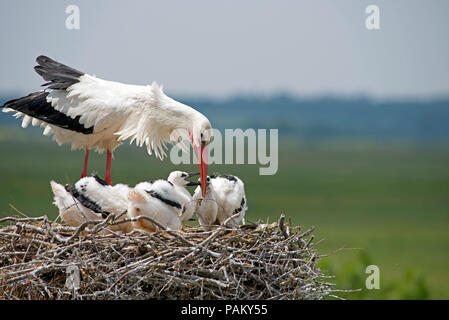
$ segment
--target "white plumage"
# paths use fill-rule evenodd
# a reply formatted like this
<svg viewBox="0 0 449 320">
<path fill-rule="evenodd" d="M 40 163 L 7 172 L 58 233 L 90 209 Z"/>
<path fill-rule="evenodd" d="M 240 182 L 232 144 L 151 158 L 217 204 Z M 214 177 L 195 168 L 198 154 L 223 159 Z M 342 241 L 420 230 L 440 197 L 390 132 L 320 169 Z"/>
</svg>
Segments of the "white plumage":
<svg viewBox="0 0 449 320">
<path fill-rule="evenodd" d="M 205 231 L 211 231 L 212 226 L 221 224 L 218 218 L 218 206 L 215 194 L 215 191 L 210 183 L 210 177 L 207 177 L 207 182 L 206 191 L 205 195 L 202 195 L 200 186 L 195 191 L 193 198 L 195 205 L 195 211 L 198 218 L 200 224 Z"/>
<path fill-rule="evenodd" d="M 218 224 L 222 224 L 230 217 L 238 213 L 240 215 L 230 220 L 227 224 L 228 227 L 237 227 L 239 223 L 243 220 L 247 209 L 247 202 L 244 188 L 244 184 L 242 180 L 235 176 L 227 175 L 223 175 L 223 177 L 217 176 L 207 177 L 208 185 L 206 189 L 206 197 L 202 196 L 200 188 L 196 188 L 193 198 L 198 204 L 196 211 L 201 224 L 205 230 L 210 230 L 210 225 Z"/>
<path fill-rule="evenodd" d="M 20 111 L 16 112 L 15 117 L 23 117 L 22 127 L 26 128 L 30 123 L 34 126 L 45 126 L 45 135 L 53 134 L 57 144 L 72 143 L 72 149 L 89 149 L 94 148 L 100 152 L 107 150 L 113 151 L 123 140 L 131 139 L 131 144 L 134 140 L 138 146 L 146 145 L 149 154 L 155 153 L 161 159 L 166 155 L 164 148 L 166 142 L 178 142 L 170 139 L 173 133 L 182 133 L 182 129 L 192 133 L 194 145 L 201 147 L 201 133 L 210 135 L 204 131 L 211 129 L 210 123 L 206 117 L 196 110 L 169 97 L 164 93 L 162 87 L 155 82 L 150 85 L 131 85 L 118 82 L 104 80 L 90 75 L 81 73 L 74 83 L 63 90 L 47 89 L 46 101 L 56 110 L 73 119 L 79 117 L 78 122 L 86 128 L 94 127 L 93 134 L 85 134 L 47 123 L 41 119 L 30 116 Z M 6 103 L 3 112 L 12 112 L 17 111 L 9 107 Z M 56 63 L 48 57 L 42 57 Z"/>
<path fill-rule="evenodd" d="M 164 227 L 170 230 L 180 230 L 181 226 L 181 221 L 178 215 L 165 204 L 157 199 L 151 196 L 144 191 L 136 189 L 129 191 L 128 198 L 129 202 L 128 209 L 128 215 L 135 218 L 142 216 L 153 219 Z M 150 232 L 154 232 L 158 229 L 154 224 L 149 221 L 143 219 L 133 223 L 134 228 Z"/>
<path fill-rule="evenodd" d="M 211 126 L 209 120 L 198 111 L 167 96 L 161 87 L 154 82 L 150 85 L 132 85 L 100 79 L 69 67 L 44 56 L 39 56 L 36 61 L 40 64 L 35 67 L 36 72 L 49 82 L 45 84 L 48 88 L 21 98 L 9 101 L 3 107 L 3 112 L 15 112 L 16 117 L 23 117 L 22 127 L 26 127 L 30 124 L 44 127 L 44 136 L 53 134 L 57 144 L 71 143 L 72 149 L 83 149 L 87 151 L 82 177 L 86 176 L 88 151 L 94 149 L 99 152 L 108 151 L 108 162 L 106 171 L 106 181 L 111 185 L 110 172 L 110 161 L 114 150 L 126 139 L 140 146 L 145 145 L 150 156 L 153 152 L 162 160 L 166 155 L 167 143 L 183 143 L 180 138 L 189 139 L 199 154 L 211 140 Z M 207 171 L 207 164 L 201 161 L 200 166 L 201 172 Z"/>
<path fill-rule="evenodd" d="M 87 177 L 79 180 L 74 186 L 79 193 L 99 206 L 101 210 L 110 213 L 119 214 L 127 209 L 127 194 L 131 188 L 125 184 L 116 184 L 112 186 L 108 185 L 103 181 L 97 177 Z"/>
<path fill-rule="evenodd" d="M 89 209 L 85 207 L 68 192 L 63 185 L 59 184 L 54 181 L 50 181 L 51 187 L 54 196 L 54 200 L 53 204 L 58 207 L 59 211 L 59 215 L 64 222 L 70 226 L 77 227 L 87 221 L 93 221 L 102 219 L 101 214 L 96 213 Z"/>
<path fill-rule="evenodd" d="M 194 212 L 192 197 L 185 187 L 192 184 L 186 179 L 194 175 L 179 171 L 174 171 L 169 175 L 168 180 L 157 180 L 153 182 L 141 182 L 133 188 L 123 184 L 117 184 L 111 187 L 98 177 L 88 177 L 80 179 L 74 186 L 63 186 L 51 180 L 51 185 L 54 196 L 54 204 L 58 207 L 61 219 L 69 225 L 76 227 L 87 221 L 104 219 L 107 215 L 112 214 L 118 215 L 126 211 L 121 220 L 130 217 L 147 216 L 167 228 L 174 230 L 179 230 L 182 222 L 190 219 Z M 141 229 L 152 232 L 156 229 L 150 221 L 140 220 L 136 222 L 126 223 L 109 227 L 113 231 L 129 232 L 133 229 Z"/>
<path fill-rule="evenodd" d="M 220 221 L 224 222 L 228 218 L 237 213 L 239 213 L 238 217 L 231 220 L 229 225 L 235 227 L 243 220 L 247 209 L 247 203 L 243 181 L 236 176 L 226 175 L 222 177 L 219 176 L 211 178 L 211 183 L 216 193 L 216 198 L 218 205 L 218 216 Z"/>
<path fill-rule="evenodd" d="M 154 220 L 169 230 L 180 230 L 181 222 L 179 215 L 164 203 L 148 194 L 147 192 L 138 189 L 134 189 L 129 192 L 128 197 L 129 202 L 128 211 L 128 215 L 135 218 L 142 216 L 150 218 Z M 150 232 L 154 232 L 158 229 L 154 224 L 146 220 L 142 219 L 132 223 L 134 228 Z"/>
<path fill-rule="evenodd" d="M 203 131 L 210 127 L 210 123 L 202 114 L 190 107 L 178 102 L 164 94 L 163 90 L 154 82 L 151 86 L 130 85 L 117 82 L 103 80 L 89 75 L 82 75 L 78 83 L 74 84 L 64 91 L 52 90 L 46 99 L 55 109 L 62 112 L 72 118 L 80 116 L 79 121 L 85 128 L 94 127 L 92 135 L 86 135 L 52 126 L 48 133 L 54 133 L 56 141 L 61 144 L 68 142 L 72 142 L 72 149 L 90 149 L 95 147 L 97 151 L 114 150 L 123 141 L 128 139 L 140 146 L 146 145 L 149 154 L 155 153 L 162 160 L 166 155 L 164 150 L 166 142 L 178 142 L 175 140 L 171 140 L 171 136 L 176 137 L 175 130 L 184 129 L 193 133 L 194 125 L 203 126 Z M 200 146 L 200 141 L 201 128 L 197 129 L 194 135 L 194 141 Z"/>
<path fill-rule="evenodd" d="M 186 179 L 197 174 L 190 174 L 179 171 L 171 172 L 167 180 L 157 180 L 153 182 L 144 182 L 139 184 L 129 193 L 128 200 L 129 200 L 128 213 L 131 217 L 146 216 L 156 221 L 162 225 L 172 230 L 180 230 L 181 223 L 188 220 L 193 216 L 194 208 L 192 197 L 185 187 L 193 184 Z M 141 220 L 134 223 L 134 227 L 152 232 L 156 230 L 155 226 L 150 222 L 145 220 Z"/>
<path fill-rule="evenodd" d="M 127 196 L 130 189 L 127 185 L 119 184 L 112 186 L 107 185 L 94 177 L 86 177 L 79 180 L 73 187 L 69 186 L 66 187 L 53 181 L 50 182 L 52 190 L 54 194 L 54 204 L 58 207 L 60 216 L 63 221 L 69 225 L 76 227 L 87 221 L 100 220 L 104 219 L 105 215 L 112 214 L 119 215 L 127 210 L 128 206 Z M 111 231 L 120 231 L 126 233 L 132 230 L 131 223 L 125 223 L 108 227 Z M 127 218 L 126 212 L 120 220 Z"/>
</svg>

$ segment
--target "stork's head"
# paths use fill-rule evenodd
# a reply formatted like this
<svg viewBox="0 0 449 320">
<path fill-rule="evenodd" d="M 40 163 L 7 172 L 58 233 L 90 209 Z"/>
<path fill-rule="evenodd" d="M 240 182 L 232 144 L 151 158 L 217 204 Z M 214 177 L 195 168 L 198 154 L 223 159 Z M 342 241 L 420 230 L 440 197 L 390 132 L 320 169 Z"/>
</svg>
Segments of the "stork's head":
<svg viewBox="0 0 449 320">
<path fill-rule="evenodd" d="M 194 173 L 190 173 L 179 171 L 174 171 L 172 172 L 171 172 L 167 180 L 175 185 L 184 187 L 187 186 L 195 186 L 201 184 L 198 182 L 192 182 L 188 180 L 187 179 L 191 177 L 196 176 L 200 174 L 199 172 Z"/>
<path fill-rule="evenodd" d="M 206 176 L 205 183 L 200 182 L 200 179 L 198 179 L 198 181 L 197 185 L 200 185 L 202 193 L 202 197 L 205 197 L 207 193 L 209 196 L 212 190 L 211 178 L 210 176 Z M 203 190 L 205 191 L 203 194 Z"/>
<path fill-rule="evenodd" d="M 201 199 L 210 198 L 214 198 L 215 200 L 215 196 L 213 190 L 213 186 L 211 183 L 211 179 L 208 175 L 206 178 L 206 183 L 204 184 L 199 183 L 200 179 L 198 179 L 198 183 L 199 187 L 196 189 L 195 190 L 193 197 L 194 200 Z M 204 195 L 202 192 L 204 188 L 205 192 Z"/>
<path fill-rule="evenodd" d="M 211 180 L 210 176 L 207 176 L 206 179 L 206 185 L 205 189 L 209 192 L 211 189 Z"/>
<path fill-rule="evenodd" d="M 196 153 L 199 161 L 200 173 L 201 186 L 203 197 L 206 193 L 206 183 L 208 163 L 208 156 L 207 145 L 212 142 L 213 138 L 212 133 L 212 129 L 209 121 L 207 118 L 200 114 L 197 118 L 193 125 L 192 131 L 189 133 L 192 146 Z"/>
</svg>

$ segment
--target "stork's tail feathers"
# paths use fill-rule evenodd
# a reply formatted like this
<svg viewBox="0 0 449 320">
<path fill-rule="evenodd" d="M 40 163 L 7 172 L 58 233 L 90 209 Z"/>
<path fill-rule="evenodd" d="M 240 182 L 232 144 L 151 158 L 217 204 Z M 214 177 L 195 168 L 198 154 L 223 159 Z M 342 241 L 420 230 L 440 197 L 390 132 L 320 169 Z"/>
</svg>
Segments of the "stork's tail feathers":
<svg viewBox="0 0 449 320">
<path fill-rule="evenodd" d="M 84 73 L 60 63 L 48 57 L 42 55 L 37 57 L 36 61 L 39 65 L 34 68 L 35 70 L 47 83 L 43 84 L 43 86 L 48 86 L 49 89 L 65 90 L 72 85 L 80 81 L 79 77 L 85 74 Z"/>
</svg>

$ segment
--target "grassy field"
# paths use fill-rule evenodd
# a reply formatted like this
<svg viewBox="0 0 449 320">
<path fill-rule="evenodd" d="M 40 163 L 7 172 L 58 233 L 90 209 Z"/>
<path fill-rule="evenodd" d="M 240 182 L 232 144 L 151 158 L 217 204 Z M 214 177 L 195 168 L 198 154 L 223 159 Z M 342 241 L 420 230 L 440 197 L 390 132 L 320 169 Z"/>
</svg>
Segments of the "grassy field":
<svg viewBox="0 0 449 320">
<path fill-rule="evenodd" d="M 342 247 L 351 248 L 331 255 L 322 261 L 322 265 L 337 276 L 337 288 L 342 289 L 363 289 L 359 292 L 341 294 L 346 298 L 371 298 L 388 299 L 411 298 L 449 299 L 449 149 L 395 145 L 380 145 L 360 143 L 339 143 L 302 146 L 295 143 L 285 144 L 280 148 L 278 174 L 274 176 L 258 176 L 258 165 L 239 166 L 221 165 L 210 165 L 210 171 L 236 174 L 244 180 L 249 204 L 248 220 L 276 220 L 281 212 L 292 218 L 293 223 L 307 227 L 316 226 L 316 240 L 324 239 L 318 246 L 321 253 L 329 253 Z M 7 215 L 16 213 L 9 204 L 28 215 L 47 215 L 53 219 L 58 213 L 53 205 L 49 181 L 54 180 L 61 183 L 74 183 L 80 176 L 83 152 L 70 152 L 69 146 L 59 147 L 44 137 L 37 136 L 30 138 L 15 132 L 0 130 L 0 215 Z M 148 156 L 143 148 L 124 146 L 116 151 L 112 169 L 114 183 L 122 182 L 130 184 L 159 177 L 166 177 L 170 170 L 178 169 L 167 160 L 163 162 Z M 376 264 L 380 269 L 380 290 L 363 290 L 366 276 L 365 269 L 368 264 Z M 105 155 L 92 154 L 89 172 L 97 171 L 103 177 Z M 198 171 L 195 165 L 186 165 L 179 168 L 186 171 Z"/>
</svg>

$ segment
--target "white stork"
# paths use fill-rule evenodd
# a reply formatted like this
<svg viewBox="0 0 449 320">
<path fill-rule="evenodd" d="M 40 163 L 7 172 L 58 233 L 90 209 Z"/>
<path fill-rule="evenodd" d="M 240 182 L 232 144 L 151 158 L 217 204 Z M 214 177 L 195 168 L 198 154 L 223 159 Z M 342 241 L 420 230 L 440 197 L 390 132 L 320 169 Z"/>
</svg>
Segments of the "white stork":
<svg viewBox="0 0 449 320">
<path fill-rule="evenodd" d="M 207 179 L 206 196 L 203 196 L 200 188 L 196 188 L 193 198 L 198 203 L 197 213 L 201 226 L 220 225 L 230 217 L 238 213 L 239 215 L 228 222 L 227 226 L 232 227 L 236 227 L 244 218 L 247 208 L 247 203 L 243 181 L 238 177 L 231 175 L 224 174 L 221 176 L 216 175 L 208 176 Z M 214 201 L 217 203 L 214 205 Z"/>
<path fill-rule="evenodd" d="M 195 204 L 195 211 L 198 218 L 200 224 L 205 231 L 210 231 L 212 226 L 221 224 L 218 220 L 218 207 L 215 192 L 210 182 L 210 178 L 209 175 L 206 179 L 206 191 L 204 195 L 201 194 L 202 186 L 200 186 L 196 189 L 193 196 L 193 200 Z"/>
<path fill-rule="evenodd" d="M 179 230 L 182 222 L 189 220 L 193 215 L 194 211 L 194 207 L 191 194 L 186 190 L 186 186 L 198 185 L 200 183 L 187 181 L 187 179 L 200 173 L 189 173 L 178 171 L 171 172 L 167 180 L 160 179 L 152 182 L 142 182 L 135 186 L 133 190 L 129 192 L 128 197 L 129 202 L 128 213 L 130 217 L 146 216 L 151 218 L 166 227 L 172 230 Z M 151 222 L 144 220 L 140 220 L 133 224 L 138 228 L 152 232 L 156 229 Z"/>
<path fill-rule="evenodd" d="M 167 180 L 157 180 L 153 182 L 142 182 L 132 188 L 124 184 L 109 185 L 103 180 L 96 176 L 82 178 L 73 185 L 61 185 L 51 180 L 51 187 L 54 194 L 54 203 L 58 208 L 61 219 L 69 225 L 76 227 L 87 221 L 104 219 L 110 214 L 120 215 L 125 212 L 119 220 L 129 217 L 135 217 L 139 215 L 148 216 L 165 226 L 177 230 L 181 222 L 189 220 L 192 216 L 194 211 L 192 197 L 185 187 L 199 184 L 195 182 L 191 182 L 186 179 L 199 174 L 176 171 L 170 173 Z M 139 227 L 144 226 L 148 223 L 142 221 L 137 223 L 125 223 L 108 227 L 114 231 L 130 232 L 133 225 Z"/>
<path fill-rule="evenodd" d="M 170 206 L 163 202 L 152 194 L 146 192 L 145 190 L 133 189 L 128 193 L 128 215 L 131 217 L 136 218 L 140 216 L 151 218 L 169 230 L 180 230 L 181 222 L 179 215 L 174 212 L 170 207 Z M 142 219 L 133 222 L 134 229 L 139 229 L 150 232 L 154 232 L 158 229 L 152 222 Z"/>
<path fill-rule="evenodd" d="M 72 149 L 86 149 L 82 177 L 87 176 L 87 169 L 89 150 L 93 148 L 100 153 L 106 151 L 107 155 L 105 180 L 111 185 L 111 170 L 112 152 L 125 140 L 130 139 L 140 146 L 146 145 L 149 155 L 153 152 L 162 160 L 166 155 L 165 151 L 167 142 L 180 142 L 179 138 L 187 136 L 199 158 L 201 180 L 205 186 L 207 171 L 207 146 L 212 140 L 210 121 L 198 111 L 165 95 L 161 87 L 154 83 L 147 86 L 125 84 L 101 79 L 84 73 L 53 60 L 45 56 L 39 56 L 36 60 L 38 64 L 34 69 L 46 82 L 43 86 L 47 86 L 45 90 L 33 93 L 21 98 L 6 102 L 3 106 L 3 112 L 16 112 L 15 117 L 23 117 L 22 127 L 27 127 L 29 123 L 45 127 L 43 135 L 53 134 L 57 144 L 71 143 Z"/>
<path fill-rule="evenodd" d="M 97 176 L 85 177 L 81 179 L 74 185 L 66 185 L 64 186 L 53 181 L 50 182 L 52 190 L 54 194 L 54 203 L 58 208 L 61 219 L 69 225 L 76 227 L 87 221 L 100 220 L 104 219 L 110 214 L 121 215 L 120 220 L 127 218 L 128 201 L 127 197 L 129 192 L 132 188 L 123 184 L 118 184 L 111 186 Z M 110 226 L 109 229 L 126 233 L 132 231 L 132 226 L 129 222 L 114 226 Z"/>
</svg>

